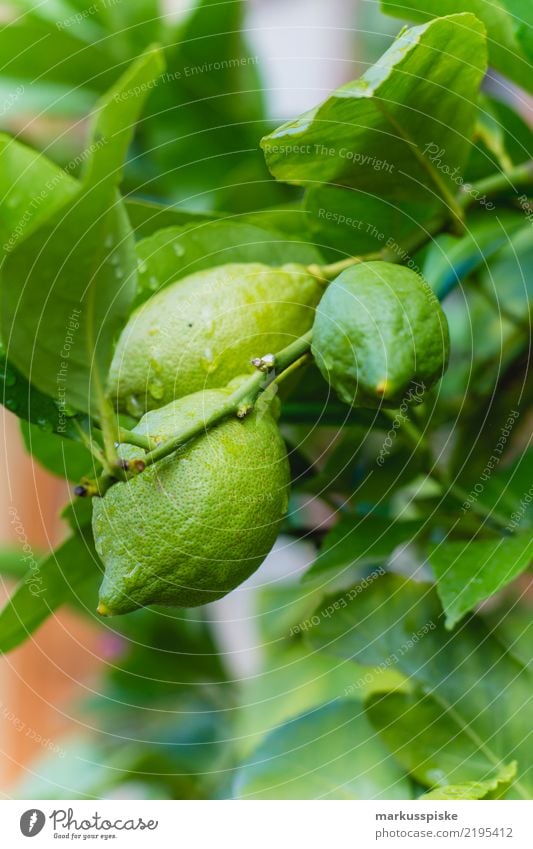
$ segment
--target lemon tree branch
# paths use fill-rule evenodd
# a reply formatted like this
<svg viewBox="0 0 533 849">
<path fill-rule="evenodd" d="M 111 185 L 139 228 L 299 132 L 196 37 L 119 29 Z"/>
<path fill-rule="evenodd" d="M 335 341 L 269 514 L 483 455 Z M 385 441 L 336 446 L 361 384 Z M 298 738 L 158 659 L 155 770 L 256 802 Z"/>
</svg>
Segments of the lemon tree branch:
<svg viewBox="0 0 533 849">
<path fill-rule="evenodd" d="M 190 440 L 215 426 L 233 414 L 242 419 L 250 412 L 259 396 L 288 369 L 306 355 L 310 348 L 313 331 L 309 331 L 276 354 L 268 354 L 253 361 L 257 371 L 246 380 L 208 417 L 200 422 L 180 429 L 162 443 L 154 447 L 147 437 L 132 432 L 122 428 L 120 432 L 121 441 L 149 450 L 131 466 L 122 470 L 126 477 L 131 477 L 143 471 L 146 467 L 171 454 Z M 118 479 L 106 472 L 96 481 L 83 485 L 84 492 L 78 491 L 79 495 L 103 495 Z"/>
</svg>

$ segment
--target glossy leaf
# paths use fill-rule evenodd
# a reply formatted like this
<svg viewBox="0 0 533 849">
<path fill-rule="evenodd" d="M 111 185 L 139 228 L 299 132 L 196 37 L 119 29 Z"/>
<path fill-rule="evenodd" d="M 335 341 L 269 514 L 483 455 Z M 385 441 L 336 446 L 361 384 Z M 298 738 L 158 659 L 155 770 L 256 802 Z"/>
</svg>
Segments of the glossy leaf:
<svg viewBox="0 0 533 849">
<path fill-rule="evenodd" d="M 408 239 L 423 235 L 432 213 L 432 205 L 426 201 L 398 203 L 386 197 L 375 195 L 370 189 L 348 188 L 327 184 L 314 186 L 308 189 L 305 196 L 305 208 L 308 215 L 308 226 L 318 246 L 353 255 L 375 252 L 387 247 L 400 253 L 402 244 Z"/>
<path fill-rule="evenodd" d="M 533 24 L 531 5 L 520 0 L 492 0 L 488 3 L 483 0 L 381 0 L 381 8 L 387 14 L 404 19 L 416 21 L 426 21 L 430 18 L 445 14 L 464 12 L 471 12 L 484 23 L 488 34 L 489 64 L 507 77 L 528 90 L 533 91 L 531 69 L 527 57 L 527 51 L 523 47 Z M 524 21 L 524 12 L 528 17 Z"/>
<path fill-rule="evenodd" d="M 99 104 L 94 117 L 92 141 L 86 152 L 83 178 L 74 197 L 6 257 L 2 271 L 2 330 L 9 358 L 39 389 L 80 410 L 87 411 L 94 408 L 103 374 L 107 371 L 115 336 L 128 311 L 136 286 L 136 267 L 132 231 L 116 190 L 133 126 L 146 95 L 147 84 L 161 67 L 158 52 L 150 51 L 140 58 Z"/>
<path fill-rule="evenodd" d="M 435 546 L 429 554 L 429 560 L 437 578 L 437 590 L 446 614 L 446 626 L 450 629 L 481 602 L 493 595 L 524 571 L 530 564 L 533 558 L 533 538 L 527 533 L 513 537 L 505 537 L 493 540 L 445 542 Z"/>
<path fill-rule="evenodd" d="M 533 690 L 529 673 L 503 646 L 480 619 L 473 617 L 452 635 L 443 628 L 439 599 L 431 587 L 387 575 L 376 579 L 365 591 L 343 605 L 311 631 L 308 638 L 314 646 L 360 663 L 376 666 L 380 664 L 398 669 L 417 690 L 411 695 L 393 694 L 374 697 L 370 702 L 369 715 L 398 760 L 426 786 L 438 786 L 490 779 L 504 766 L 516 760 L 518 764 L 518 778 L 509 791 L 512 798 L 530 798 L 533 793 L 533 776 L 528 739 Z"/>
<path fill-rule="evenodd" d="M 468 155 L 475 118 L 475 97 L 485 69 L 485 49 L 482 25 L 470 14 L 438 19 L 426 25 L 403 31 L 393 45 L 361 79 L 345 84 L 320 105 L 296 120 L 283 125 L 261 141 L 267 163 L 278 180 L 309 186 L 319 183 L 330 183 L 355 188 L 392 201 L 419 201 L 434 209 L 457 192 L 456 173 L 460 174 Z"/>
<path fill-rule="evenodd" d="M 267 736 L 261 745 L 240 769 L 235 782 L 235 797 L 243 799 L 382 799 L 410 798 L 410 790 L 408 782 L 369 724 L 361 707 L 355 702 L 340 700 L 302 715 L 282 725 Z"/>
</svg>

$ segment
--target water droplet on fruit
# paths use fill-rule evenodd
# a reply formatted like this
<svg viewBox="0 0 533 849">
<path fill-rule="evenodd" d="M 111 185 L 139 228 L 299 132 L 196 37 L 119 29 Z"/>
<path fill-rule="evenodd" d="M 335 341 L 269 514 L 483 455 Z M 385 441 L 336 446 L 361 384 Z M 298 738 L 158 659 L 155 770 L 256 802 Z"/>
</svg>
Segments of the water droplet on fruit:
<svg viewBox="0 0 533 849">
<path fill-rule="evenodd" d="M 144 411 L 141 406 L 136 396 L 132 395 L 126 399 L 126 408 L 128 413 L 134 418 L 138 418 L 142 415 Z"/>
<path fill-rule="evenodd" d="M 148 390 L 151 396 L 156 400 L 161 400 L 164 395 L 164 384 L 160 379 L 156 378 L 152 378 L 148 384 Z"/>
<path fill-rule="evenodd" d="M 218 366 L 219 360 L 215 357 L 211 348 L 207 346 L 204 351 L 204 355 L 201 359 L 201 364 L 203 369 L 209 374 L 215 371 Z"/>
</svg>

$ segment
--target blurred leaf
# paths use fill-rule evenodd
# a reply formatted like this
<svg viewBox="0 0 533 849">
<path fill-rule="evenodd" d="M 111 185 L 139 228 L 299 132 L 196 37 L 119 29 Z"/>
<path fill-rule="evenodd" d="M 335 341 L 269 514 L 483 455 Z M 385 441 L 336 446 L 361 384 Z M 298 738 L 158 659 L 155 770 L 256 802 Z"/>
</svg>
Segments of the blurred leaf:
<svg viewBox="0 0 533 849">
<path fill-rule="evenodd" d="M 101 92 L 108 87 L 116 76 L 117 70 L 111 65 L 104 44 L 97 40 L 86 42 L 76 36 L 68 26 L 57 26 L 55 21 L 45 20 L 30 12 L 20 15 L 20 10 L 16 9 L 16 20 L 3 24 L 0 30 L 0 52 L 2 56 L 2 76 L 11 79 L 14 89 L 19 81 L 31 85 L 37 81 L 43 83 L 55 83 L 66 91 L 84 87 L 95 92 Z"/>
<path fill-rule="evenodd" d="M 99 104 L 93 122 L 92 142 L 88 148 L 79 192 L 48 221 L 8 255 L 3 267 L 2 322 L 4 336 L 10 340 L 8 354 L 18 368 L 41 390 L 57 398 L 61 387 L 63 401 L 81 410 L 88 411 L 98 397 L 100 372 L 106 373 L 116 333 L 126 315 L 136 287 L 136 266 L 132 232 L 116 188 L 134 124 L 146 95 L 147 84 L 161 67 L 159 53 L 150 50 L 135 63 Z M 70 246 L 65 257 L 65 245 Z"/>
<path fill-rule="evenodd" d="M 424 785 L 438 786 L 490 779 L 504 766 L 514 760 L 518 761 L 519 779 L 510 789 L 511 798 L 530 798 L 533 794 L 533 774 L 528 740 L 530 708 L 533 692 L 528 671 L 507 652 L 479 618 L 473 617 L 452 635 L 441 624 L 440 603 L 433 588 L 385 574 L 310 632 L 309 639 L 314 646 L 360 663 L 398 669 L 419 692 L 412 695 L 393 694 L 373 697 L 370 702 L 369 715 L 398 760 Z"/>
<path fill-rule="evenodd" d="M 328 182 L 357 189 L 390 201 L 421 202 L 433 210 L 456 193 L 456 186 L 450 175 L 454 168 L 460 172 L 468 156 L 475 117 L 475 97 L 485 69 L 485 48 L 481 25 L 471 14 L 439 19 L 423 26 L 403 31 L 388 51 L 361 78 L 336 90 L 324 103 L 293 121 L 283 125 L 262 140 L 268 166 L 277 179 L 302 185 Z M 447 170 L 438 167 L 430 158 L 442 148 Z"/>
<path fill-rule="evenodd" d="M 299 262 L 307 264 L 321 262 L 321 254 L 311 245 L 288 238 L 278 232 L 246 223 L 224 219 L 201 223 L 182 228 L 170 228 L 158 231 L 152 236 L 139 242 L 137 248 L 139 259 L 139 289 L 136 303 L 141 303 L 158 290 L 180 278 L 203 269 L 232 262 L 263 262 L 269 265 L 280 265 L 291 262 Z"/>
<path fill-rule="evenodd" d="M 478 268 L 486 268 L 488 259 L 510 242 L 511 236 L 523 227 L 523 216 L 518 213 L 508 213 L 504 211 L 495 216 L 491 216 L 481 213 L 469 217 L 467 234 L 460 239 L 444 234 L 437 237 L 430 246 L 425 257 L 423 271 L 424 277 L 441 299 L 458 284 Z"/>
<path fill-rule="evenodd" d="M 389 521 L 369 515 L 343 517 L 326 536 L 318 557 L 304 578 L 308 579 L 327 574 L 334 570 L 342 570 L 355 565 L 362 566 L 366 564 L 386 561 L 399 545 L 411 542 L 423 526 L 421 521 Z"/>
<path fill-rule="evenodd" d="M 101 750 L 96 740 L 79 735 L 72 738 L 60 739 L 54 742 L 54 748 L 38 759 L 31 771 L 27 771 L 23 778 L 17 782 L 14 789 L 16 798 L 33 799 L 83 799 L 92 800 L 103 797 L 116 785 L 129 775 L 138 762 L 139 754 L 134 746 L 123 744 L 118 751 Z"/>
<path fill-rule="evenodd" d="M 10 578 L 20 579 L 24 576 L 27 570 L 27 564 L 24 557 L 24 551 L 19 548 L 9 548 L 0 548 L 0 575 Z"/>
<path fill-rule="evenodd" d="M 533 91 L 531 68 L 521 46 L 522 33 L 521 29 L 522 15 L 526 13 L 525 27 L 530 29 L 533 25 L 532 5 L 527 6 L 519 0 L 459 0 L 381 0 L 381 7 L 384 13 L 404 19 L 424 22 L 433 17 L 462 12 L 471 12 L 484 23 L 488 34 L 489 64 L 506 76 L 529 91 Z"/>
<path fill-rule="evenodd" d="M 0 652 L 4 653 L 13 649 L 26 639 L 62 604 L 77 601 L 80 594 L 87 592 L 93 587 L 95 606 L 97 599 L 97 584 L 101 579 L 98 562 L 92 543 L 92 537 L 88 534 L 73 537 L 65 542 L 54 552 L 39 562 L 31 555 L 25 578 L 20 583 L 0 613 Z"/>
<path fill-rule="evenodd" d="M 92 498 L 80 498 L 75 496 L 71 496 L 70 502 L 63 508 L 60 514 L 62 518 L 66 521 L 73 532 L 78 533 L 91 524 L 92 516 Z"/>
<path fill-rule="evenodd" d="M 420 798 L 423 800 L 444 800 L 453 801 L 479 799 L 485 798 L 494 791 L 502 789 L 501 785 L 507 785 L 515 777 L 517 765 L 515 761 L 503 768 L 502 767 L 494 778 L 484 781 L 474 781 L 459 785 L 451 785 L 443 787 L 425 794 Z"/>
<path fill-rule="evenodd" d="M 96 473 L 95 462 L 85 447 L 80 443 L 65 439 L 54 433 L 37 426 L 21 421 L 21 431 L 27 451 L 45 468 L 58 477 L 77 482 L 91 471 Z"/>
<path fill-rule="evenodd" d="M 446 614 L 446 628 L 451 629 L 469 612 L 478 604 L 496 593 L 525 570 L 530 564 L 533 557 L 533 539 L 530 534 L 492 540 L 455 542 L 445 542 L 435 546 L 430 550 L 429 559 L 437 578 L 437 590 Z"/>
<path fill-rule="evenodd" d="M 142 191 L 180 200 L 185 199 L 188 206 L 204 209 L 215 202 L 218 208 L 241 208 L 242 204 L 253 208 L 275 202 L 283 192 L 269 177 L 257 145 L 257 139 L 264 130 L 263 100 L 257 65 L 258 59 L 244 37 L 243 20 L 246 4 L 243 0 L 228 0 L 222 3 L 211 0 L 199 0 L 181 23 L 174 38 L 165 51 L 167 71 L 154 91 L 147 116 L 140 131 L 139 140 L 142 151 L 138 165 L 152 175 L 152 180 L 144 182 Z M 242 192 L 242 185 L 254 185 L 254 192 Z"/>
<path fill-rule="evenodd" d="M 241 685 L 237 731 L 239 738 L 239 751 L 244 755 L 250 752 L 268 732 L 288 719 L 339 698 L 348 697 L 361 702 L 372 693 L 399 689 L 404 686 L 402 677 L 394 670 L 371 670 L 348 661 L 339 661 L 319 652 L 314 652 L 300 643 L 293 644 L 284 649 L 273 652 L 260 674 L 244 679 Z"/>
<path fill-rule="evenodd" d="M 235 783 L 235 797 L 243 799 L 407 799 L 411 796 L 409 783 L 381 742 L 356 702 L 337 700 L 332 703 L 290 720 L 269 734 L 251 757 L 239 770 Z"/>
<path fill-rule="evenodd" d="M 512 108 L 510 104 L 495 98 L 490 98 L 490 102 L 495 114 L 500 122 L 505 136 L 505 145 L 511 157 L 514 164 L 518 164 L 529 159 L 533 158 L 533 131 L 523 119 L 519 113 Z"/>
<path fill-rule="evenodd" d="M 531 225 L 527 224 L 511 234 L 509 239 L 487 264 L 480 279 L 480 288 L 487 293 L 494 305 L 495 313 L 501 311 L 504 319 L 521 323 L 526 333 L 529 326 L 529 311 L 530 303 L 533 298 L 533 240 L 531 236 Z"/>
</svg>

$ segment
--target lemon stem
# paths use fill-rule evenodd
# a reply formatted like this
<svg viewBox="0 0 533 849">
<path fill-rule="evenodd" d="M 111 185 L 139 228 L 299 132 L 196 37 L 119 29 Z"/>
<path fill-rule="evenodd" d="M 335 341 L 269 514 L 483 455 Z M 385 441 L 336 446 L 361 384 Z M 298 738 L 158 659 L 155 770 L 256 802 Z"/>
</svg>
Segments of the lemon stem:
<svg viewBox="0 0 533 849">
<path fill-rule="evenodd" d="M 269 357 L 267 362 L 272 362 L 272 367 L 268 371 L 258 370 L 245 381 L 207 418 L 181 429 L 155 448 L 148 450 L 138 468 L 131 469 L 126 476 L 131 477 L 143 471 L 144 468 L 173 453 L 190 440 L 215 426 L 225 419 L 233 415 L 243 418 L 253 407 L 257 399 L 271 383 L 279 379 L 285 371 L 304 357 L 310 349 L 313 331 L 309 331 L 273 356 L 273 360 Z M 149 445 L 147 438 L 121 428 L 120 435 L 122 440 L 146 449 Z M 102 496 L 117 480 L 108 474 L 104 474 L 95 482 L 94 493 Z"/>
<path fill-rule="evenodd" d="M 109 471 L 107 460 L 101 448 L 85 431 L 79 422 L 75 419 L 73 419 L 73 425 L 77 432 L 81 442 L 84 446 L 98 462 L 103 468 Z"/>
</svg>

